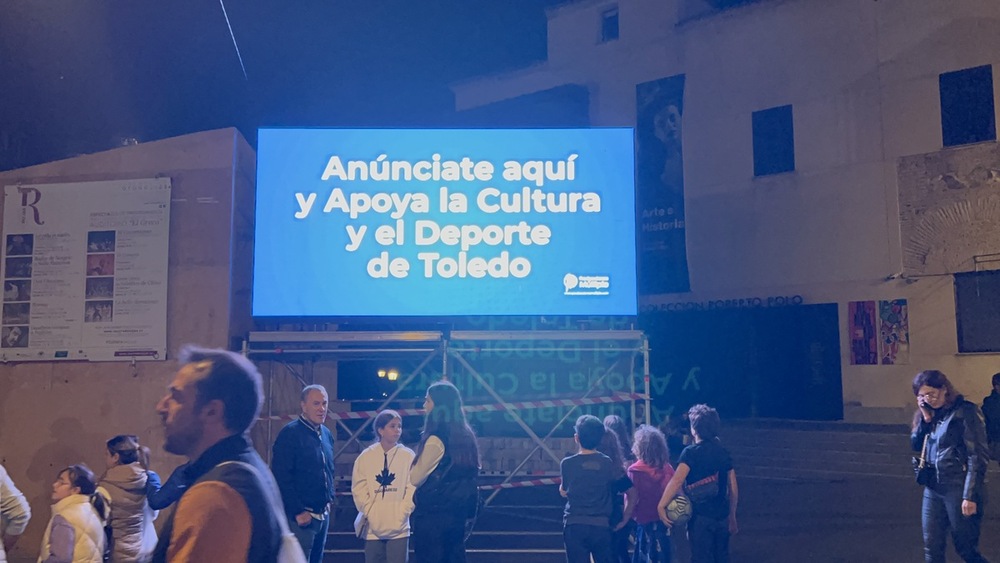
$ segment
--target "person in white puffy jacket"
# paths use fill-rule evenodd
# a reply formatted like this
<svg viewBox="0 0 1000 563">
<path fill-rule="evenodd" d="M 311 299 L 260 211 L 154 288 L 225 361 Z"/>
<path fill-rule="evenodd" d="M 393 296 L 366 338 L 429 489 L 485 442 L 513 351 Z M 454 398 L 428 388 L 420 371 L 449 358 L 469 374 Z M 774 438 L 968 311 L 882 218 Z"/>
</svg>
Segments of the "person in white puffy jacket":
<svg viewBox="0 0 1000 563">
<path fill-rule="evenodd" d="M 0 539 L 0 563 L 7 563 L 6 552 L 11 549 L 24 530 L 31 516 L 30 507 L 24 496 L 16 487 L 3 466 L 0 464 Z"/>
<path fill-rule="evenodd" d="M 410 469 L 415 455 L 413 451 L 399 443 L 402 432 L 402 418 L 395 410 L 384 410 L 375 417 L 374 426 L 378 441 L 363 451 L 355 461 L 352 476 L 352 494 L 359 514 L 355 530 L 362 530 L 363 522 L 367 519 L 367 530 L 365 534 L 365 563 L 406 563 L 408 559 L 410 530 L 409 517 L 414 508 L 413 497 L 414 488 L 410 483 Z"/>
<path fill-rule="evenodd" d="M 38 563 L 103 563 L 106 541 L 104 525 L 107 514 L 107 508 L 103 497 L 96 492 L 96 480 L 91 470 L 81 463 L 64 468 L 59 472 L 57 480 L 52 484 L 52 516 L 43 536 Z"/>
</svg>

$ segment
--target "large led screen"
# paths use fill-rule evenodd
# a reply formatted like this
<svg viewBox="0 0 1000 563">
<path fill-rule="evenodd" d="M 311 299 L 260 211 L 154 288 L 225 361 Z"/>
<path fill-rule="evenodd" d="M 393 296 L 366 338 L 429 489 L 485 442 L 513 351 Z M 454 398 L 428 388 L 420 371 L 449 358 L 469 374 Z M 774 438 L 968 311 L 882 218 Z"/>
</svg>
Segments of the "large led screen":
<svg viewBox="0 0 1000 563">
<path fill-rule="evenodd" d="M 253 314 L 268 317 L 347 317 L 503 315 L 635 315 L 636 309 L 634 171 L 633 130 L 626 128 L 498 130 L 268 129 L 259 130 L 254 258 Z"/>
</svg>

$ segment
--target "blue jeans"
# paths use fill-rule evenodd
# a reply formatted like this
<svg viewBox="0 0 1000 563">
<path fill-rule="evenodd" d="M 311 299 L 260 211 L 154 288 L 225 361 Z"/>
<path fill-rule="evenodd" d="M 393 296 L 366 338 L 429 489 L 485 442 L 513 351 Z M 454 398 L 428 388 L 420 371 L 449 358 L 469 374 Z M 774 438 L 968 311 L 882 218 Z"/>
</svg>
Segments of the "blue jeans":
<svg viewBox="0 0 1000 563">
<path fill-rule="evenodd" d="M 607 526 L 580 524 L 570 524 L 564 526 L 564 541 L 566 549 L 566 557 L 567 563 L 590 563 L 593 556 L 593 563 L 613 563 L 614 557 L 612 546 L 612 536 L 611 529 Z"/>
<path fill-rule="evenodd" d="M 688 536 L 690 543 L 692 563 L 729 563 L 729 543 L 730 535 L 728 529 L 728 520 L 719 520 L 695 514 L 688 524 Z"/>
<path fill-rule="evenodd" d="M 925 563 L 944 563 L 948 530 L 950 530 L 956 551 L 966 563 L 989 563 L 978 551 L 978 547 L 984 502 L 977 503 L 977 513 L 969 518 L 962 515 L 963 487 L 961 483 L 949 486 L 941 485 L 935 490 L 925 486 L 922 507 L 922 522 L 925 559 Z"/>
<path fill-rule="evenodd" d="M 294 517 L 289 519 L 289 525 L 291 530 L 298 540 L 309 563 L 322 563 L 324 550 L 328 532 L 330 516 L 328 512 L 326 519 L 320 520 L 312 518 L 309 524 L 305 526 L 300 526 L 296 521 Z"/>
<path fill-rule="evenodd" d="M 627 524 L 621 529 L 616 531 L 612 530 L 612 550 L 615 563 L 631 563 L 632 558 L 629 554 L 629 539 L 635 527 L 635 521 L 629 520 Z"/>
<path fill-rule="evenodd" d="M 636 541 L 635 550 L 633 554 L 632 563 L 670 563 L 672 558 L 670 538 L 666 527 L 660 520 L 636 526 Z"/>
</svg>

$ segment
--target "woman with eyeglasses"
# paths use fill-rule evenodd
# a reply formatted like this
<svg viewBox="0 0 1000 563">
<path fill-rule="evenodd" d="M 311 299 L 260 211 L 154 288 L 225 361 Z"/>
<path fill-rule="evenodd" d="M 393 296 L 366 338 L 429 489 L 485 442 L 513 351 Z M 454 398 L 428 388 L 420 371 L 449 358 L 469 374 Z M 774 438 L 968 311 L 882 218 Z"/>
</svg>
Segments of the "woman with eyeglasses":
<svg viewBox="0 0 1000 563">
<path fill-rule="evenodd" d="M 914 416 L 910 444 L 934 469 L 934 478 L 925 486 L 922 505 L 922 521 L 925 561 L 929 563 L 945 563 L 946 536 L 951 532 L 955 549 L 965 562 L 987 562 L 978 549 L 981 523 L 983 517 L 986 469 L 989 459 L 984 420 L 979 408 L 959 394 L 941 371 L 929 370 L 918 373 L 912 385 L 918 408 Z"/>
</svg>

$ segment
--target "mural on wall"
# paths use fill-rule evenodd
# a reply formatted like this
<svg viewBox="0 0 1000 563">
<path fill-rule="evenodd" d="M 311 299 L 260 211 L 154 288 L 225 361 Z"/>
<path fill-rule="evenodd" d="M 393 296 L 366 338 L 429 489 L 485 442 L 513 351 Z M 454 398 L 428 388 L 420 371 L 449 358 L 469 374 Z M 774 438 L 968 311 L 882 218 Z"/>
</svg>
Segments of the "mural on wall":
<svg viewBox="0 0 1000 563">
<path fill-rule="evenodd" d="M 879 353 L 882 365 L 908 364 L 909 360 L 908 308 L 906 299 L 879 300 Z"/>
<path fill-rule="evenodd" d="M 686 246 L 682 144 L 682 128 L 684 75 L 672 76 L 636 85 L 637 109 L 636 139 L 637 143 L 637 215 L 639 277 L 638 281 L 639 293 L 643 295 L 686 292 L 690 290 Z"/>
<path fill-rule="evenodd" d="M 850 353 L 851 365 L 878 365 L 879 354 L 878 349 L 879 335 L 876 329 L 876 305 L 874 301 L 856 301 L 848 303 L 848 311 L 850 342 Z"/>
<path fill-rule="evenodd" d="M 1000 147 L 994 143 L 985 143 L 900 158 L 897 163 L 901 231 L 903 246 L 903 273 L 911 275 L 946 274 L 975 270 L 975 257 L 987 254 L 1000 253 L 1000 208 Z"/>
</svg>

